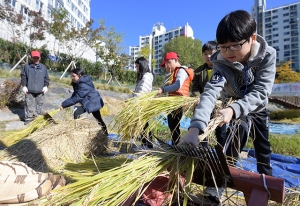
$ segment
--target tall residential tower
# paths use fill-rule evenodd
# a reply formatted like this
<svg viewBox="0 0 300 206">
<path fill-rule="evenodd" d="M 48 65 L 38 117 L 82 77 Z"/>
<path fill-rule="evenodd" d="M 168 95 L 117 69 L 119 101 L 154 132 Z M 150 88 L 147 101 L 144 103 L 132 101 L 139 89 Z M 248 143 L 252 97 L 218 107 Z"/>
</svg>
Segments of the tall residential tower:
<svg viewBox="0 0 300 206">
<path fill-rule="evenodd" d="M 300 2 L 298 2 L 266 10 L 266 0 L 255 0 L 254 5 L 252 8 L 252 13 L 256 19 L 257 23 L 257 33 L 265 38 L 269 45 L 276 49 L 277 53 L 277 57 L 276 62 L 278 64 L 282 61 L 292 61 L 291 68 L 295 71 L 300 71 L 299 62 L 300 58 L 299 47 L 300 43 L 299 40 L 299 32 Z"/>
<path fill-rule="evenodd" d="M 145 36 L 140 36 L 139 39 L 139 45 L 137 46 L 130 46 L 129 49 L 129 55 L 133 58 L 131 59 L 136 60 L 138 56 L 138 52 L 139 52 L 141 48 L 145 47 L 148 43 L 153 52 L 153 56 L 152 57 L 152 53 L 149 58 L 149 62 L 151 62 L 151 58 L 156 60 L 156 65 L 152 69 L 157 73 L 161 72 L 160 71 L 160 67 L 159 65 L 162 58 L 162 49 L 163 45 L 170 41 L 173 38 L 179 36 L 190 37 L 194 39 L 194 36 L 192 28 L 188 25 L 188 23 L 182 27 L 181 26 L 167 31 L 163 24 L 164 23 L 157 23 L 153 26 L 152 30 L 152 34 Z M 136 70 L 134 63 L 131 67 L 131 69 Z"/>
</svg>

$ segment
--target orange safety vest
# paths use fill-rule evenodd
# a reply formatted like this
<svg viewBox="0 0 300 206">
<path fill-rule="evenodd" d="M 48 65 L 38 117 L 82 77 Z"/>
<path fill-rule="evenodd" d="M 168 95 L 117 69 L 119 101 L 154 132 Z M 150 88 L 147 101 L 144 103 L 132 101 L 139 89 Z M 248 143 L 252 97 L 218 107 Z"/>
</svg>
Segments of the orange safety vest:
<svg viewBox="0 0 300 206">
<path fill-rule="evenodd" d="M 178 72 L 180 68 L 182 68 L 187 72 L 188 76 L 188 78 L 186 78 L 183 84 L 177 91 L 169 93 L 170 96 L 189 96 L 190 86 L 191 81 L 193 80 L 194 74 L 194 70 L 191 68 L 178 67 L 174 70 L 172 78 L 172 84 L 176 81 L 176 77 Z"/>
</svg>

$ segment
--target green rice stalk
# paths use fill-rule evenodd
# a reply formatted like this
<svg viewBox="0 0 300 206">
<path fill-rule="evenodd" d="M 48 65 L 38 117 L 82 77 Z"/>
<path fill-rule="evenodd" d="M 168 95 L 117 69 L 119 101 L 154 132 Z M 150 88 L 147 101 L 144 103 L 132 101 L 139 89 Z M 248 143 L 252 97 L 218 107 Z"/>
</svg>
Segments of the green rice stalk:
<svg viewBox="0 0 300 206">
<path fill-rule="evenodd" d="M 165 97 L 157 97 L 157 92 L 150 92 L 142 95 L 138 97 L 132 98 L 127 101 L 125 108 L 118 113 L 115 117 L 113 122 L 114 122 L 112 127 L 117 129 L 117 133 L 120 134 L 120 139 L 123 140 L 134 140 L 143 133 L 143 130 L 146 123 L 149 122 L 149 126 L 145 132 L 146 134 L 158 125 L 162 119 L 167 117 L 168 114 L 177 109 L 184 107 L 184 112 L 190 111 L 198 100 L 196 97 L 173 96 Z"/>
<path fill-rule="evenodd" d="M 140 153 L 140 156 L 132 162 L 123 165 L 101 173 L 91 177 L 84 178 L 74 183 L 69 184 L 52 192 L 47 202 L 41 203 L 43 205 L 47 205 L 55 203 L 59 205 L 64 204 L 78 205 L 82 204 L 93 205 L 119 205 L 125 201 L 137 190 L 137 196 L 136 200 L 141 197 L 145 184 L 151 181 L 160 174 L 165 173 L 167 169 L 170 169 L 169 187 L 168 191 L 172 194 L 178 193 L 180 186 L 184 191 L 189 191 L 190 184 L 193 172 L 194 159 L 190 157 L 187 157 L 182 154 L 170 149 L 165 151 L 159 150 L 144 151 L 144 153 Z M 179 174 L 184 174 L 188 184 L 182 188 Z"/>
</svg>

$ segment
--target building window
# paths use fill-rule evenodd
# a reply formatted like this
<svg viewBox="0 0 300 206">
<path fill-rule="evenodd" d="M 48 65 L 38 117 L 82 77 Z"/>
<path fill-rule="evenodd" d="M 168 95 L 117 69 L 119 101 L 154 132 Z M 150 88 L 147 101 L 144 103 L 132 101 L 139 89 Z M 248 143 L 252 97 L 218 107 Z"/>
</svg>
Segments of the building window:
<svg viewBox="0 0 300 206">
<path fill-rule="evenodd" d="M 272 47 L 277 51 L 279 51 L 279 47 L 277 46 Z"/>
<path fill-rule="evenodd" d="M 297 18 L 290 18 L 290 23 L 297 23 Z"/>
<path fill-rule="evenodd" d="M 297 15 L 297 11 L 292 11 L 294 12 L 290 12 L 290 17 L 296 17 Z"/>
<path fill-rule="evenodd" d="M 272 24 L 270 23 L 266 24 L 265 25 L 266 28 L 271 28 L 272 26 Z"/>
<path fill-rule="evenodd" d="M 269 41 L 267 42 L 270 47 L 272 45 L 272 41 Z"/>
<path fill-rule="evenodd" d="M 273 22 L 272 25 L 277 25 L 279 23 L 277 22 Z"/>
<path fill-rule="evenodd" d="M 287 25 L 282 28 L 287 29 L 289 28 L 289 25 Z"/>
<path fill-rule="evenodd" d="M 62 8 L 62 4 L 60 2 L 56 2 L 56 9 L 58 9 Z"/>
<path fill-rule="evenodd" d="M 267 35 L 272 33 L 271 29 L 267 29 L 265 32 L 266 36 Z"/>
<path fill-rule="evenodd" d="M 298 71 L 299 67 L 299 63 L 297 62 L 293 62 L 291 65 L 291 66 L 295 71 L 297 69 Z"/>
<path fill-rule="evenodd" d="M 298 31 L 291 31 L 291 36 L 297 36 L 298 35 Z"/>
<path fill-rule="evenodd" d="M 290 49 L 290 45 L 288 44 L 289 45 L 284 45 L 284 50 L 289 50 Z"/>
<path fill-rule="evenodd" d="M 291 47 L 294 48 L 298 48 L 298 43 L 295 43 L 291 44 Z"/>
<path fill-rule="evenodd" d="M 273 28 L 273 31 L 277 31 L 278 30 L 278 26 L 277 28 Z"/>
<path fill-rule="evenodd" d="M 291 40 L 291 42 L 298 42 L 298 37 L 292 37 Z"/>
<path fill-rule="evenodd" d="M 297 10 L 297 5 L 292 5 L 291 7 L 290 5 L 290 10 Z"/>
<path fill-rule="evenodd" d="M 292 55 L 298 55 L 299 54 L 299 50 L 292 50 Z"/>
<path fill-rule="evenodd" d="M 290 56 L 290 51 L 284 51 L 284 57 Z"/>
<path fill-rule="evenodd" d="M 16 0 L 8 0 L 7 2 L 11 7 L 15 8 L 16 6 Z"/>
<path fill-rule="evenodd" d="M 299 57 L 298 56 L 294 56 L 290 59 L 293 61 L 299 61 Z"/>
<path fill-rule="evenodd" d="M 273 43 L 278 43 L 280 41 L 278 40 L 274 40 Z"/>
<path fill-rule="evenodd" d="M 265 15 L 266 17 L 271 16 L 271 11 L 269 11 L 265 13 Z"/>
<path fill-rule="evenodd" d="M 273 10 L 272 13 L 277 13 L 279 11 L 277 10 Z"/>
<path fill-rule="evenodd" d="M 289 7 L 284 7 L 283 10 L 289 10 Z"/>
<path fill-rule="evenodd" d="M 272 38 L 272 36 L 270 35 L 266 36 L 265 37 L 266 41 L 273 39 Z"/>
<path fill-rule="evenodd" d="M 292 24 L 291 27 L 291 29 L 294 29 L 292 30 L 297 29 L 298 31 L 298 24 Z"/>
<path fill-rule="evenodd" d="M 265 17 L 265 22 L 270 22 L 271 21 L 271 17 L 267 17 L 266 19 Z"/>
<path fill-rule="evenodd" d="M 289 22 L 289 19 L 285 19 L 284 18 L 283 23 L 285 23 Z"/>
<path fill-rule="evenodd" d="M 272 19 L 277 19 L 278 18 L 277 14 L 276 16 L 273 16 Z"/>
<path fill-rule="evenodd" d="M 47 17 L 50 21 L 51 18 L 51 15 L 52 11 L 48 8 L 47 13 Z"/>
<path fill-rule="evenodd" d="M 289 35 L 291 33 L 289 32 L 284 32 L 284 35 Z"/>
<path fill-rule="evenodd" d="M 285 37 L 284 42 L 289 41 L 290 41 L 290 38 L 286 38 Z"/>
<path fill-rule="evenodd" d="M 289 13 L 287 13 L 283 14 L 284 18 L 286 16 L 289 16 Z"/>
<path fill-rule="evenodd" d="M 278 34 L 273 34 L 273 37 L 278 37 L 280 35 Z"/>
</svg>

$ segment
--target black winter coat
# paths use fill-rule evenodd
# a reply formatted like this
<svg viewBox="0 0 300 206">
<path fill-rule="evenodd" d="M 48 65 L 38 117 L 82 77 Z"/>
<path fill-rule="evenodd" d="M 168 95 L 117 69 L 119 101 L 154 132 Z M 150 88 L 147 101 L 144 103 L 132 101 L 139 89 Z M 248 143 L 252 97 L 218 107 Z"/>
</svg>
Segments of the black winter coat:
<svg viewBox="0 0 300 206">
<path fill-rule="evenodd" d="M 73 86 L 74 91 L 71 97 L 67 99 L 63 102 L 61 106 L 64 108 L 69 107 L 78 103 L 81 103 L 83 108 L 89 113 L 95 112 L 96 111 L 100 109 L 104 106 L 104 103 L 99 93 L 94 87 L 94 85 L 90 76 L 84 75 L 79 78 L 79 79 Z"/>
</svg>

